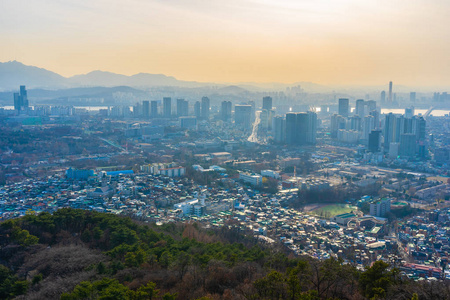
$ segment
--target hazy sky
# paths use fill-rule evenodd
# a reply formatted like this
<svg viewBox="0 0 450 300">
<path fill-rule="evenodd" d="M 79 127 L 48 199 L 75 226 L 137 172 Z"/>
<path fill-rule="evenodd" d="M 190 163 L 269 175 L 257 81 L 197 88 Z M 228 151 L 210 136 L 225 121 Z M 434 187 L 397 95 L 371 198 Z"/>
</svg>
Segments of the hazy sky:
<svg viewBox="0 0 450 300">
<path fill-rule="evenodd" d="M 285 82 L 308 81 L 325 84 L 348 84 L 371 85 L 385 84 L 390 80 L 400 84 L 427 86 L 450 86 L 450 0 L 268 0 L 127 0 L 0 0 L 0 61 L 17 60 L 27 64 L 46 68 L 66 76 L 89 72 L 97 69 L 130 75 L 141 72 L 161 73 L 185 80 L 226 82 L 267 81 Z"/>
</svg>

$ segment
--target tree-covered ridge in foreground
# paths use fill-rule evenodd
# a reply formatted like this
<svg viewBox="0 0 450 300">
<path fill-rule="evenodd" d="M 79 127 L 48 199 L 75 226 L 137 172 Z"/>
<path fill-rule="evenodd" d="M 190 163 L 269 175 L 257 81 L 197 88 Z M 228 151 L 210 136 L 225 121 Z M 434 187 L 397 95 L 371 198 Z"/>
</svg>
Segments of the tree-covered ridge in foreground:
<svg viewBox="0 0 450 300">
<path fill-rule="evenodd" d="M 6 221 L 0 224 L 0 286 L 0 299 L 220 299 L 433 299 L 450 299 L 450 286 L 443 282 L 413 282 L 401 276 L 397 269 L 379 261 L 363 272 L 339 260 L 331 259 L 324 261 L 288 256 L 276 248 L 268 248 L 245 236 L 233 226 L 226 226 L 216 230 L 200 228 L 197 224 L 169 224 L 161 226 L 150 224 L 139 224 L 130 219 L 110 214 L 71 209 L 61 209 L 53 214 L 43 213 Z"/>
</svg>

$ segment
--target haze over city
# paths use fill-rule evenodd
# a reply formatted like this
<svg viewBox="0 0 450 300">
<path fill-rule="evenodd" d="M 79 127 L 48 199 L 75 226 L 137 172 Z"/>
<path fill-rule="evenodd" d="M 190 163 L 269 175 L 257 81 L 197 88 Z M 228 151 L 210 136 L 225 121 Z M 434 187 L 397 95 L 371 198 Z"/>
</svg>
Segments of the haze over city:
<svg viewBox="0 0 450 300">
<path fill-rule="evenodd" d="M 450 300 L 450 39 L 450 1 L 364 0 L 282 0 L 165 0 L 0 1 L 0 299 L 240 300 L 257 299 Z"/>
<path fill-rule="evenodd" d="M 0 61 L 18 60 L 26 64 L 45 68 L 65 76 L 70 76 L 100 70 L 130 75 L 142 72 L 171 75 L 181 80 L 208 82 L 276 82 L 289 83 L 306 81 L 329 85 L 384 85 L 389 79 L 401 85 L 447 87 L 450 80 L 450 51 L 449 2 L 444 0 L 424 1 L 358 1 L 354 0 L 288 1 L 254 1 L 246 0 L 218 1 L 144 1 L 136 0 L 124 2 L 116 0 L 104 1 L 0 1 L 0 34 L 3 45 L 0 50 Z"/>
</svg>

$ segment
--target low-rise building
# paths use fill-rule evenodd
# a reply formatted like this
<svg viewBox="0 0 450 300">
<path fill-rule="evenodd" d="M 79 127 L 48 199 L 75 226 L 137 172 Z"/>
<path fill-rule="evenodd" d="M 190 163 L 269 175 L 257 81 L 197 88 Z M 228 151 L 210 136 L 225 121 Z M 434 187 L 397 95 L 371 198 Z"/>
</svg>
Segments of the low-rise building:
<svg viewBox="0 0 450 300">
<path fill-rule="evenodd" d="M 239 179 L 251 184 L 252 185 L 257 186 L 262 184 L 262 176 L 257 174 L 250 174 L 241 172 L 239 175 Z"/>
</svg>

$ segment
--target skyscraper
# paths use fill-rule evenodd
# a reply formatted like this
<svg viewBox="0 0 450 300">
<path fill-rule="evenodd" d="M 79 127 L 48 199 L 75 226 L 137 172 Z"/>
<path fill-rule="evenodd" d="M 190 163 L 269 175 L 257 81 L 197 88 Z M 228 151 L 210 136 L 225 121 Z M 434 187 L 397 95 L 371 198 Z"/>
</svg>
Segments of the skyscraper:
<svg viewBox="0 0 450 300">
<path fill-rule="evenodd" d="M 363 99 L 360 99 L 356 100 L 356 106 L 354 111 L 354 115 L 358 115 L 360 118 L 364 118 L 365 114 L 365 110 L 364 105 L 365 107 L 365 101 Z"/>
<path fill-rule="evenodd" d="M 298 145 L 315 144 L 316 140 L 316 130 L 317 116 L 314 112 L 310 112 L 306 113 L 305 112 L 301 113 L 286 113 L 286 143 L 292 145 Z"/>
<path fill-rule="evenodd" d="M 389 104 L 392 104 L 393 100 L 392 87 L 393 83 L 392 85 L 392 81 L 390 81 L 389 84 L 389 89 L 388 100 Z"/>
<path fill-rule="evenodd" d="M 377 130 L 372 130 L 369 136 L 368 148 L 370 152 L 379 152 L 381 136 L 381 131 Z"/>
<path fill-rule="evenodd" d="M 365 117 L 362 125 L 363 133 L 363 140 L 365 140 L 367 146 L 368 142 L 370 133 L 375 129 L 375 118 L 371 115 L 369 115 Z"/>
<path fill-rule="evenodd" d="M 374 100 L 368 100 L 370 101 L 365 101 L 365 105 L 367 105 L 368 109 L 368 111 L 369 113 L 374 110 L 376 110 L 376 101 Z"/>
<path fill-rule="evenodd" d="M 201 102 L 201 115 L 202 119 L 209 120 L 210 112 L 210 99 L 207 97 L 202 97 Z"/>
<path fill-rule="evenodd" d="M 143 117 L 145 118 L 149 118 L 150 116 L 150 102 L 148 100 L 144 100 L 146 101 L 143 101 Z"/>
<path fill-rule="evenodd" d="M 264 97 L 263 98 L 263 102 L 262 109 L 265 109 L 269 111 L 270 110 L 272 110 L 272 98 L 268 96 Z"/>
<path fill-rule="evenodd" d="M 376 110 L 371 110 L 369 113 L 369 115 L 374 117 L 374 125 L 375 127 L 373 128 L 377 129 L 380 128 L 380 113 Z"/>
<path fill-rule="evenodd" d="M 231 119 L 232 105 L 231 101 L 222 101 L 221 105 L 221 109 L 220 114 L 222 120 L 225 121 L 225 122 L 230 120 Z"/>
<path fill-rule="evenodd" d="M 336 138 L 339 129 L 345 129 L 346 125 L 346 119 L 342 116 L 337 114 L 333 114 L 331 117 L 331 122 L 330 126 L 331 136 L 332 138 Z"/>
<path fill-rule="evenodd" d="M 284 117 L 280 116 L 275 116 L 273 119 L 273 129 L 274 141 L 277 143 L 283 143 L 285 142 L 286 130 L 286 121 Z"/>
<path fill-rule="evenodd" d="M 415 127 L 413 131 L 416 135 L 417 142 L 418 141 L 423 141 L 425 140 L 426 132 L 426 122 L 424 118 L 422 117 L 415 117 L 415 123 L 413 126 Z"/>
<path fill-rule="evenodd" d="M 199 120 L 201 117 L 201 105 L 200 101 L 196 101 L 194 105 L 194 114 Z"/>
<path fill-rule="evenodd" d="M 133 116 L 136 117 L 142 117 L 143 113 L 142 112 L 142 107 L 141 103 L 137 102 L 133 107 Z"/>
<path fill-rule="evenodd" d="M 339 101 L 339 109 L 338 111 L 340 116 L 348 117 L 349 111 L 349 99 L 345 98 L 340 98 Z"/>
<path fill-rule="evenodd" d="M 189 108 L 188 101 L 183 99 L 177 99 L 177 116 L 179 117 L 184 116 L 188 116 L 188 110 Z"/>
<path fill-rule="evenodd" d="M 23 85 L 21 86 L 20 87 L 20 92 L 18 93 L 14 93 L 14 109 L 18 111 L 24 110 L 25 109 L 29 107 L 29 103 L 27 95 L 26 87 Z"/>
<path fill-rule="evenodd" d="M 297 121 L 296 116 L 297 118 L 296 113 L 287 113 L 286 116 L 286 143 L 290 145 L 292 145 L 296 144 L 296 133 L 297 132 L 296 123 Z"/>
<path fill-rule="evenodd" d="M 391 142 L 395 142 L 395 135 L 396 119 L 396 115 L 392 113 L 388 113 L 385 118 L 384 129 L 384 150 L 385 152 L 389 152 L 389 147 Z"/>
<path fill-rule="evenodd" d="M 405 133 L 400 135 L 400 147 L 399 151 L 400 156 L 409 157 L 414 157 L 416 153 L 416 138 L 415 134 L 411 133 Z"/>
<path fill-rule="evenodd" d="M 163 116 L 166 118 L 171 118 L 172 114 L 171 102 L 171 98 L 169 97 L 164 97 L 163 100 Z"/>
<path fill-rule="evenodd" d="M 360 116 L 359 115 L 355 115 L 355 116 L 350 117 L 350 129 L 353 130 L 357 131 L 361 131 L 362 124 L 362 120 Z"/>
<path fill-rule="evenodd" d="M 235 121 L 235 125 L 242 128 L 242 129 L 249 130 L 251 129 L 252 121 L 251 119 L 252 107 L 251 105 L 235 105 L 235 115 L 234 117 Z"/>
<path fill-rule="evenodd" d="M 381 104 L 385 104 L 386 98 L 386 92 L 384 91 L 382 91 L 380 95 L 380 102 Z"/>
<path fill-rule="evenodd" d="M 256 114 L 256 106 L 255 101 L 251 101 L 253 100 L 247 102 L 249 103 L 247 104 L 251 105 L 252 108 L 251 113 L 251 122 L 252 124 L 255 120 Z"/>
<path fill-rule="evenodd" d="M 408 118 L 412 118 L 414 116 L 415 112 L 415 108 L 412 106 L 408 108 L 405 108 L 405 117 Z"/>
<path fill-rule="evenodd" d="M 28 98 L 27 95 L 27 91 L 25 85 L 21 85 L 20 88 L 20 95 L 22 98 L 22 104 L 24 108 L 28 108 L 29 106 Z"/>
<path fill-rule="evenodd" d="M 317 115 L 315 112 L 309 111 L 308 112 L 308 120 L 307 139 L 307 143 L 315 145 L 316 144 L 317 126 Z"/>
<path fill-rule="evenodd" d="M 156 118 L 158 115 L 158 105 L 157 101 L 151 101 L 151 111 L 150 113 L 152 118 Z"/>
<path fill-rule="evenodd" d="M 416 101 L 416 92 L 410 92 L 410 102 L 411 102 L 415 103 Z"/>
</svg>

